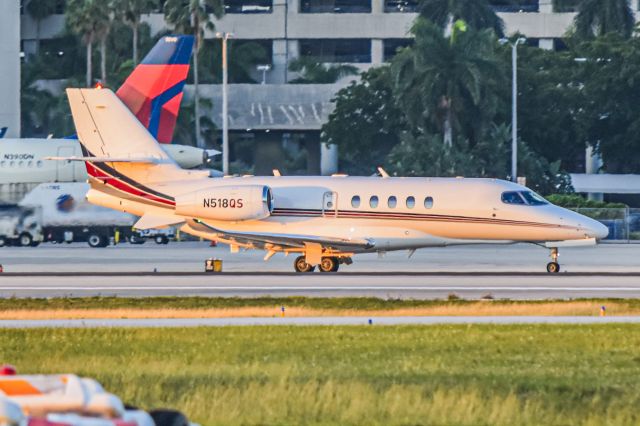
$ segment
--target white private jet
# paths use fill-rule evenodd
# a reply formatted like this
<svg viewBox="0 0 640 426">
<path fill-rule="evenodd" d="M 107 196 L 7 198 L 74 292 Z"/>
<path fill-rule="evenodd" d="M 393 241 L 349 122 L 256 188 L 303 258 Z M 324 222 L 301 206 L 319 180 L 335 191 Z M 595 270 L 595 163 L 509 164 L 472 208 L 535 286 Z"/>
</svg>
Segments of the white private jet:
<svg viewBox="0 0 640 426">
<path fill-rule="evenodd" d="M 182 231 L 214 241 L 230 244 L 232 252 L 244 247 L 267 250 L 266 260 L 278 252 L 299 254 L 294 263 L 297 272 L 311 272 L 317 265 L 322 272 L 337 271 L 340 263 L 350 264 L 353 254 L 465 244 L 529 242 L 545 246 L 551 250 L 552 261 L 546 266 L 549 272 L 556 273 L 560 269 L 557 259 L 559 247 L 592 245 L 609 234 L 607 228 L 595 220 L 553 205 L 524 186 L 496 179 L 364 177 L 333 176 L 329 177 L 234 177 L 212 178 L 200 172 L 180 169 L 166 154 L 143 126 L 111 91 L 104 89 L 68 89 L 67 94 L 84 156 L 70 159 L 86 162 L 91 186 L 86 198 L 92 203 L 141 216 L 135 227 L 142 229 L 181 225 Z"/>
</svg>

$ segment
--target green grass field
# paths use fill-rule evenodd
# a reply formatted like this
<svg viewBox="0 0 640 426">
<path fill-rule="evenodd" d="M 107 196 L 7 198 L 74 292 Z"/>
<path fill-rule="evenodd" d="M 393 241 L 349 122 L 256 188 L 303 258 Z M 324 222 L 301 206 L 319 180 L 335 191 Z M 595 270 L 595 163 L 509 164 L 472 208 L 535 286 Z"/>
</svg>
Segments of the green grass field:
<svg viewBox="0 0 640 426">
<path fill-rule="evenodd" d="M 0 361 L 14 363 L 22 373 L 72 372 L 97 378 L 109 390 L 121 396 L 125 402 L 148 408 L 167 406 L 180 408 L 202 425 L 255 424 L 323 424 L 552 425 L 634 425 L 640 423 L 640 326 L 611 324 L 591 326 L 514 325 L 510 326 L 286 327 L 232 327 L 181 329 L 0 330 Z"/>
</svg>

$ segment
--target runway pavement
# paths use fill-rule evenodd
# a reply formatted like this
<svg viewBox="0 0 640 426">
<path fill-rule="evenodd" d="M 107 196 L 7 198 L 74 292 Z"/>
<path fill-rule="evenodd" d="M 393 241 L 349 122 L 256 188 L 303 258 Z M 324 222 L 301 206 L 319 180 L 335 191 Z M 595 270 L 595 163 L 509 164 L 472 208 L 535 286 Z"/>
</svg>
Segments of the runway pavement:
<svg viewBox="0 0 640 426">
<path fill-rule="evenodd" d="M 143 296 L 238 296 L 242 297 L 275 296 L 345 297 L 349 296 L 366 297 L 427 299 L 446 298 L 453 294 L 459 297 L 471 299 L 487 298 L 530 299 L 619 298 L 640 298 L 640 275 L 602 275 L 562 274 L 558 276 L 541 275 L 479 275 L 413 274 L 409 275 L 317 274 L 303 276 L 290 274 L 248 275 L 239 274 L 227 275 L 181 275 L 165 274 L 98 276 L 77 275 L 39 276 L 18 276 L 8 275 L 0 278 L 0 297 L 55 297 L 108 296 L 138 297 Z"/>
<path fill-rule="evenodd" d="M 383 258 L 373 255 L 356 256 L 354 265 L 343 267 L 338 274 L 291 274 L 293 258 L 278 255 L 266 263 L 261 260 L 263 253 L 255 251 L 233 254 L 222 248 L 211 248 L 205 243 L 177 243 L 162 247 L 149 242 L 143 246 L 122 245 L 103 249 L 91 249 L 82 244 L 58 246 L 46 245 L 35 248 L 0 248 L 0 261 L 6 273 L 0 275 L 0 297 L 111 296 L 185 296 L 190 295 L 213 296 L 372 296 L 386 298 L 445 298 L 452 294 L 465 298 L 475 299 L 484 297 L 520 299 L 608 297 L 640 297 L 640 245 L 602 245 L 595 248 L 561 249 L 561 262 L 566 273 L 550 275 L 543 272 L 548 259 L 546 249 L 531 245 L 452 247 L 441 249 L 423 249 L 409 259 L 406 252 L 388 253 Z M 224 270 L 233 274 L 207 275 L 201 273 L 206 257 L 218 257 L 224 260 Z"/>
<path fill-rule="evenodd" d="M 373 326 L 406 325 L 470 324 L 587 324 L 640 323 L 640 317 L 631 316 L 603 317 L 573 316 L 428 316 L 408 316 L 404 317 L 378 317 L 374 318 L 360 317 L 307 317 L 285 318 L 257 318 L 253 317 L 237 318 L 141 319 L 109 319 L 25 320 L 0 320 L 0 329 L 27 328 L 71 328 L 142 327 L 204 327 L 227 326 L 280 326 L 285 325 L 308 326 L 321 325 L 325 326 L 348 325 L 369 325 Z"/>
</svg>

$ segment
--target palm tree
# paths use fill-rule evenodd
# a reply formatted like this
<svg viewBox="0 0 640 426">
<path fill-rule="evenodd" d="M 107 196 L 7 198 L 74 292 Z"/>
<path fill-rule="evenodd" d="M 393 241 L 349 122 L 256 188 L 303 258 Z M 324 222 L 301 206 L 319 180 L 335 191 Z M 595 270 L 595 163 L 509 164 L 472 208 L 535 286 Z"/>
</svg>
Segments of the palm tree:
<svg viewBox="0 0 640 426">
<path fill-rule="evenodd" d="M 504 23 L 490 6 L 488 0 L 422 0 L 419 4 L 419 8 L 420 16 L 429 20 L 436 24 L 440 28 L 445 29 L 452 23 L 458 20 L 463 20 L 472 28 L 477 30 L 488 29 L 495 31 L 498 36 L 502 37 L 504 32 Z"/>
<path fill-rule="evenodd" d="M 568 6 L 577 6 L 578 13 L 575 18 L 574 22 L 576 33 L 579 37 L 587 39 L 603 35 L 610 32 L 617 32 L 626 38 L 630 38 L 633 32 L 635 23 L 634 13 L 628 0 L 554 0 L 554 7 L 557 10 L 562 10 Z"/>
<path fill-rule="evenodd" d="M 351 65 L 343 64 L 327 65 L 321 62 L 318 58 L 310 57 L 299 57 L 291 62 L 289 66 L 289 71 L 299 72 L 302 76 L 291 81 L 291 83 L 300 83 L 305 84 L 312 83 L 327 84 L 334 83 L 344 77 L 351 75 L 356 75 L 359 71 L 357 67 Z"/>
<path fill-rule="evenodd" d="M 114 9 L 118 15 L 119 18 L 126 24 L 131 27 L 133 34 L 132 44 L 133 56 L 133 66 L 137 65 L 138 61 L 138 32 L 141 21 L 141 15 L 150 13 L 159 7 L 159 0 L 114 0 L 113 3 Z"/>
<path fill-rule="evenodd" d="M 110 21 L 109 12 L 108 8 L 105 8 L 103 3 L 98 0 L 67 0 L 66 23 L 73 33 L 81 36 L 86 46 L 86 83 L 87 87 L 92 87 L 92 65 L 93 43 L 97 40 L 104 31 L 105 23 Z"/>
<path fill-rule="evenodd" d="M 211 20 L 210 13 L 219 19 L 224 14 L 224 6 L 222 0 L 167 0 L 164 6 L 165 19 L 168 23 L 173 25 L 175 30 L 181 33 L 195 35 L 195 44 L 194 65 L 193 69 L 194 73 L 194 102 L 196 137 L 197 147 L 205 148 L 201 136 L 200 123 L 200 104 L 198 87 L 199 80 L 198 57 L 204 35 L 205 30 L 213 31 L 215 27 Z"/>
<path fill-rule="evenodd" d="M 56 0 L 31 0 L 26 4 L 26 9 L 29 14 L 36 22 L 36 53 L 38 53 L 40 48 L 40 25 L 42 20 L 47 17 L 55 13 L 56 9 Z"/>
<path fill-rule="evenodd" d="M 471 129 L 468 135 L 473 143 L 482 132 L 486 120 L 482 119 L 490 115 L 494 90 L 501 72 L 494 50 L 496 45 L 494 32 L 488 29 L 480 31 L 469 30 L 448 38 L 443 35 L 441 28 L 423 18 L 418 17 L 412 29 L 415 39 L 414 46 L 402 50 L 392 61 L 392 72 L 398 101 L 412 127 L 424 132 L 430 123 L 435 123 L 439 131 L 443 132 L 445 146 L 452 146 L 454 129 L 462 127 L 461 116 L 470 124 Z"/>
</svg>

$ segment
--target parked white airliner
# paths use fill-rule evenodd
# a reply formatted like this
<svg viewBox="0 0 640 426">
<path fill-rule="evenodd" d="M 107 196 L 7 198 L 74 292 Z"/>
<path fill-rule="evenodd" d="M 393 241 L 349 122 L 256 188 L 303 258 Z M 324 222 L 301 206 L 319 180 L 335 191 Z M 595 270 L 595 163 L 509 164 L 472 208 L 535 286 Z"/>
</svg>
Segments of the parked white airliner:
<svg viewBox="0 0 640 426">
<path fill-rule="evenodd" d="M 591 245 L 608 234 L 608 229 L 597 221 L 551 204 L 524 186 L 496 179 L 356 177 L 339 176 L 327 177 L 235 177 L 213 178 L 200 172 L 180 169 L 141 124 L 111 91 L 104 89 L 67 89 L 69 100 L 78 136 L 83 148 L 83 157 L 64 158 L 86 162 L 91 188 L 87 196 L 89 202 L 142 216 L 135 226 L 141 229 L 180 225 L 182 231 L 211 240 L 230 244 L 233 252 L 243 247 L 267 250 L 266 260 L 278 252 L 299 254 L 294 263 L 296 272 L 311 272 L 317 265 L 322 272 L 336 271 L 341 263 L 350 263 L 353 254 L 376 251 L 405 250 L 462 244 L 526 242 L 539 244 L 551 249 L 552 261 L 547 266 L 548 272 L 558 272 L 557 247 Z"/>
</svg>

